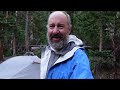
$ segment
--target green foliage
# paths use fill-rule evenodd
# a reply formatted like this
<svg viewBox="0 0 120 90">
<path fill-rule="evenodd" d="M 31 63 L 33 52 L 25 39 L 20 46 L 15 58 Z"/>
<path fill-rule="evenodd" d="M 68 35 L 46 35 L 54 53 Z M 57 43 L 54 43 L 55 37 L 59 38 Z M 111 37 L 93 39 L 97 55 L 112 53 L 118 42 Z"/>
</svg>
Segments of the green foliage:
<svg viewBox="0 0 120 90">
<path fill-rule="evenodd" d="M 75 14 L 73 19 L 74 19 L 73 23 L 74 21 L 74 31 L 77 36 L 83 40 L 85 44 L 92 46 L 93 46 L 92 44 L 94 43 L 94 46 L 96 45 L 97 47 L 98 43 L 99 42 L 97 42 L 99 38 L 98 35 L 99 32 L 97 31 L 99 31 L 97 27 L 99 27 L 95 24 L 97 23 L 95 16 L 93 16 L 93 12 L 92 12 L 83 11 L 79 12 Z"/>
<path fill-rule="evenodd" d="M 111 50 L 105 50 L 101 52 L 100 52 L 97 50 L 88 50 L 87 53 L 91 63 L 91 69 L 94 69 L 94 66 L 98 64 L 98 63 L 102 63 L 113 64 L 113 54 Z"/>
<path fill-rule="evenodd" d="M 92 48 L 87 50 L 87 54 L 90 60 L 91 69 L 93 70 L 97 63 L 98 64 L 99 63 L 107 65 L 104 63 L 110 64 L 114 64 L 113 59 L 113 54 L 111 49 L 113 48 L 112 43 L 112 41 L 110 37 L 110 30 L 107 30 L 105 29 L 111 27 L 109 26 L 110 22 L 113 26 L 112 28 L 114 29 L 116 34 L 115 34 L 114 38 L 116 45 L 120 45 L 120 12 L 118 11 L 66 11 L 70 14 L 73 28 L 72 33 L 73 34 L 74 34 L 83 41 L 85 45 L 93 47 Z M 26 16 L 25 18 L 26 12 L 27 11 L 17 11 L 17 17 L 15 11 L 0 11 L 0 41 L 2 41 L 4 45 L 4 56 L 7 57 L 12 56 L 13 53 L 12 48 L 12 42 L 14 35 L 16 39 L 16 55 L 23 55 L 25 52 L 25 24 Z M 33 39 L 31 40 L 29 44 L 32 45 L 45 45 L 47 44 L 47 40 L 46 36 L 47 28 L 46 28 L 48 16 L 50 12 L 51 11 L 29 11 L 29 18 L 28 29 L 29 35 L 31 30 L 33 35 Z M 103 32 L 102 35 L 103 41 L 102 46 L 103 44 L 103 51 L 99 52 L 98 49 L 99 49 L 100 37 L 100 30 L 104 31 Z M 33 53 L 36 55 L 40 57 L 41 51 L 39 50 L 37 50 Z M 8 13 L 8 17 L 7 15 Z"/>
<path fill-rule="evenodd" d="M 40 40 L 38 42 L 37 44 L 46 44 L 47 43 L 46 40 L 47 42 L 46 38 L 46 34 L 47 28 L 46 29 L 48 15 L 48 11 L 38 11 L 40 12 L 37 11 L 33 13 L 34 20 L 33 18 L 34 21 L 33 21 L 35 25 L 35 27 L 33 31 L 34 33 L 34 37 Z M 37 42 L 37 41 L 36 40 L 36 42 Z"/>
<path fill-rule="evenodd" d="M 94 56 L 106 58 L 109 57 L 113 57 L 112 52 L 112 50 L 106 50 L 99 52 L 98 50 L 92 51 L 94 50 L 88 50 L 87 52 L 89 56 L 93 56 L 94 58 Z"/>
<path fill-rule="evenodd" d="M 73 29 L 73 33 L 83 40 L 85 44 L 92 46 L 92 48 L 96 49 L 97 48 L 99 47 L 100 30 L 102 29 L 103 31 L 103 40 L 104 38 L 103 42 L 105 42 L 109 40 L 109 38 L 106 38 L 108 37 L 104 35 L 106 34 L 103 27 L 103 26 L 107 24 L 108 23 L 113 23 L 114 25 L 115 17 L 115 13 L 117 12 L 109 11 L 76 11 L 74 15 L 73 13 L 73 24 L 74 28 Z"/>
<path fill-rule="evenodd" d="M 40 50 L 36 50 L 35 52 L 34 50 L 34 55 L 37 55 L 39 58 L 41 54 L 41 51 Z"/>
<path fill-rule="evenodd" d="M 105 26 L 107 25 L 105 24 L 113 23 L 111 24 L 116 25 L 116 34 L 117 38 L 120 38 L 120 17 L 117 18 L 116 23 L 115 21 L 116 11 L 67 11 L 71 16 L 73 28 L 73 34 L 74 34 L 84 42 L 84 44 L 88 45 L 92 47 L 91 52 L 89 49 L 88 53 L 89 57 L 106 57 L 111 57 L 111 51 L 106 51 L 108 50 L 110 50 L 112 46 L 111 40 L 110 40 L 108 31 L 105 31 L 104 25 Z M 0 23 L 4 24 L 5 26 L 3 32 L 1 29 L 0 32 L 0 39 L 4 41 L 5 50 L 4 52 L 5 56 L 7 56 L 11 55 L 11 39 L 12 41 L 14 34 L 16 38 L 16 44 L 17 52 L 16 50 L 17 55 L 20 55 L 25 53 L 24 47 L 25 45 L 25 17 L 26 11 L 18 11 L 17 15 L 16 17 L 15 11 L 9 11 L 7 19 L 6 16 L 6 11 L 0 11 Z M 29 16 L 33 17 L 31 21 L 29 17 L 29 26 L 28 31 L 32 31 L 33 33 L 33 40 L 29 43 L 32 45 L 43 45 L 47 44 L 47 40 L 46 36 L 47 28 L 46 28 L 48 16 L 50 12 L 51 11 L 29 11 Z M 103 31 L 103 50 L 105 50 L 105 51 L 99 52 L 97 51 L 99 47 L 99 35 L 101 28 Z M 34 52 L 38 55 L 40 52 L 38 51 L 36 52 Z M 120 16 L 119 14 L 118 16 Z M 118 41 L 119 43 L 119 40 Z"/>
</svg>

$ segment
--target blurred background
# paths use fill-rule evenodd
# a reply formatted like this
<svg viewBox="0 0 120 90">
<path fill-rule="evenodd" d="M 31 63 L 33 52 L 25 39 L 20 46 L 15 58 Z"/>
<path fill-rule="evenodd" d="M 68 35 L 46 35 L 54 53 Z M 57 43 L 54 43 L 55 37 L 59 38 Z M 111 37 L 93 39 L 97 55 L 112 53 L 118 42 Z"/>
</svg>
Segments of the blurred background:
<svg viewBox="0 0 120 90">
<path fill-rule="evenodd" d="M 120 11 L 65 11 L 71 16 L 72 26 L 72 33 L 70 34 L 74 34 L 84 42 L 84 45 L 86 49 L 86 52 L 90 60 L 91 69 L 93 74 L 94 78 L 99 79 L 116 79 L 120 78 L 120 27 Z M 41 52 L 47 44 L 46 34 L 47 28 L 46 29 L 48 15 L 53 11 L 0 11 L 0 61 L 1 63 L 9 58 L 16 56 L 25 55 L 36 55 L 40 57 L 41 57 Z"/>
</svg>

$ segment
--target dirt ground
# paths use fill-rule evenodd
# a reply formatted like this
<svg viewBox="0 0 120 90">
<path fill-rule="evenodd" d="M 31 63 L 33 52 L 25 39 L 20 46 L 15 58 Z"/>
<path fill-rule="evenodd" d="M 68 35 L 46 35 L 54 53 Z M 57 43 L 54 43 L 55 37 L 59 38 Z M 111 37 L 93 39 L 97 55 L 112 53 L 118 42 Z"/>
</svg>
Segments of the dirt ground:
<svg viewBox="0 0 120 90">
<path fill-rule="evenodd" d="M 117 68 L 113 68 L 105 70 L 104 69 L 102 70 L 97 70 L 93 71 L 93 75 L 95 79 L 120 79 L 120 67 L 115 67 Z"/>
</svg>

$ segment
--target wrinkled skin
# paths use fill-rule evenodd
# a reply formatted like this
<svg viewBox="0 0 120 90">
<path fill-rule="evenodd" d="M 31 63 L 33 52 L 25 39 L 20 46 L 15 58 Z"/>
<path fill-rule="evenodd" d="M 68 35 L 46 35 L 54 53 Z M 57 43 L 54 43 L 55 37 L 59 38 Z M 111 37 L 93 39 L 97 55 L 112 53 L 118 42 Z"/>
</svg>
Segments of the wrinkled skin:
<svg viewBox="0 0 120 90">
<path fill-rule="evenodd" d="M 58 51 L 62 48 L 68 43 L 67 39 L 69 34 L 70 34 L 71 30 L 68 24 L 68 22 L 67 18 L 65 14 L 59 11 L 55 11 L 57 12 L 52 13 L 49 18 L 48 20 L 48 24 L 47 28 L 48 30 L 47 34 L 48 42 L 52 48 L 53 48 Z"/>
</svg>

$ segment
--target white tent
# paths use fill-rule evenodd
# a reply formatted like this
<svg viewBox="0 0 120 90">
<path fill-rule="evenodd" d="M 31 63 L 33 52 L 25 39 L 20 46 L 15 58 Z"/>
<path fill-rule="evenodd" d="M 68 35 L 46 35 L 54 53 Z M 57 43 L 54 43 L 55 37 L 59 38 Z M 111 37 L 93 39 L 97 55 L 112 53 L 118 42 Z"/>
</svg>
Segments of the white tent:
<svg viewBox="0 0 120 90">
<path fill-rule="evenodd" d="M 36 56 L 15 56 L 17 57 L 13 57 L 7 60 L 0 64 L 0 79 L 40 79 L 40 58 L 39 58 Z"/>
</svg>

